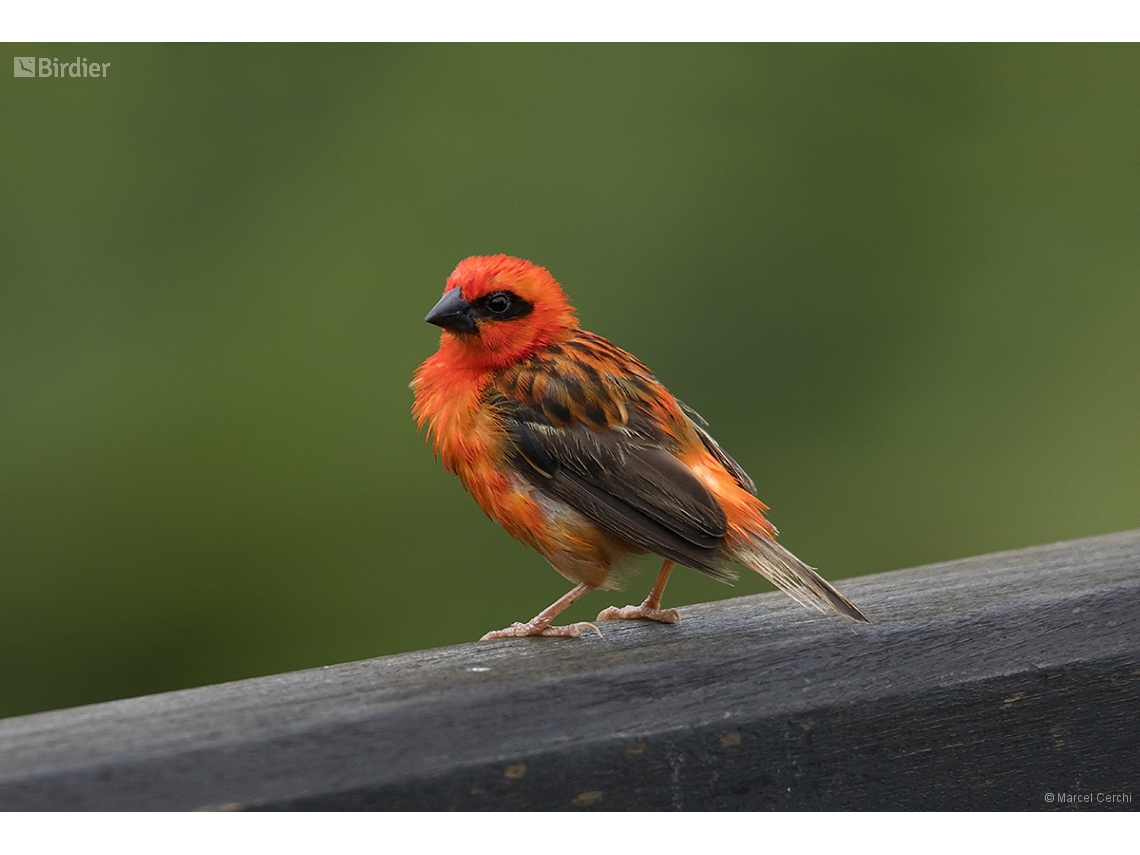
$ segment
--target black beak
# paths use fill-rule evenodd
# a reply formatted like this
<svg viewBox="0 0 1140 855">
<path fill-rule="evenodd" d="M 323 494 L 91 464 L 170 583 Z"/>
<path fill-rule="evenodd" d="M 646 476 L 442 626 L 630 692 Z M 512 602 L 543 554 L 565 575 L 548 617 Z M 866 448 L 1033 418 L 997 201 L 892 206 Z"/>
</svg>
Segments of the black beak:
<svg viewBox="0 0 1140 855">
<path fill-rule="evenodd" d="M 425 318 L 426 322 L 436 325 L 444 329 L 464 333 L 472 333 L 477 332 L 477 326 L 471 310 L 471 305 L 462 298 L 461 290 L 458 286 L 447 291 Z"/>
</svg>

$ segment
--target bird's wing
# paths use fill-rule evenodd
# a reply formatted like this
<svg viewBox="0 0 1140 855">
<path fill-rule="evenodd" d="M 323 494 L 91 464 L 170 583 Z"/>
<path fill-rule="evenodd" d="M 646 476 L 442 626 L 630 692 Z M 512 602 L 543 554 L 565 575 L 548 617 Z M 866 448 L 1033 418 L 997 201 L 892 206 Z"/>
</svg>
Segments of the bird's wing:
<svg viewBox="0 0 1140 855">
<path fill-rule="evenodd" d="M 756 496 L 757 492 L 755 484 L 747 473 L 715 440 L 706 429 L 709 423 L 697 412 L 677 398 L 677 402 L 688 417 L 706 449 L 719 461 L 743 489 Z"/>
<path fill-rule="evenodd" d="M 660 422 L 660 397 L 673 401 L 641 363 L 600 358 L 599 354 L 566 353 L 564 348 L 532 360 L 506 374 L 490 388 L 488 402 L 498 410 L 509 438 L 511 466 L 539 489 L 571 506 L 601 527 L 636 546 L 721 579 L 733 579 L 733 572 L 723 566 L 718 553 L 728 529 L 723 509 L 709 491 L 669 449 L 678 443 Z M 688 417 L 675 413 L 688 424 Z"/>
</svg>

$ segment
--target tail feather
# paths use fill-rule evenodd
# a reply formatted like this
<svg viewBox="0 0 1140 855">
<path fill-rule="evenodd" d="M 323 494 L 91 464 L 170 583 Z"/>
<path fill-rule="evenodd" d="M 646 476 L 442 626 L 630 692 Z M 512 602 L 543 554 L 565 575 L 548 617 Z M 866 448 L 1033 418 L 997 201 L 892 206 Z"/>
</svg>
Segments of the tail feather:
<svg viewBox="0 0 1140 855">
<path fill-rule="evenodd" d="M 733 558 L 766 578 L 776 586 L 802 605 L 824 612 L 830 610 L 843 617 L 866 623 L 871 623 L 862 612 L 813 569 L 771 538 L 761 535 L 738 547 Z"/>
</svg>

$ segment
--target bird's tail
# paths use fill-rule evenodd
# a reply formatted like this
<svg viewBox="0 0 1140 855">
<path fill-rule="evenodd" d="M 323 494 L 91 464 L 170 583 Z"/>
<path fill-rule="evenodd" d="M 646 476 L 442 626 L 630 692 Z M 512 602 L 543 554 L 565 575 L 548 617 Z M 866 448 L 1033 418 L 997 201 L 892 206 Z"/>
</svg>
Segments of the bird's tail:
<svg viewBox="0 0 1140 855">
<path fill-rule="evenodd" d="M 871 623 L 860 610 L 815 571 L 767 535 L 758 535 L 738 544 L 734 550 L 733 559 L 763 576 L 802 605 L 824 612 L 830 610 L 843 617 L 866 623 Z"/>
</svg>

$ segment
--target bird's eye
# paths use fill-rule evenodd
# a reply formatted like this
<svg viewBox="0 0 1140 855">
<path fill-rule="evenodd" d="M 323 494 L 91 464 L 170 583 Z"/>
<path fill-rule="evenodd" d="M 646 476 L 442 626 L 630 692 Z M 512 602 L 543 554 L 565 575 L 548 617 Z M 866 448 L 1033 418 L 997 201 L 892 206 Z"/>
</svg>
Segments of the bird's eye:
<svg viewBox="0 0 1140 855">
<path fill-rule="evenodd" d="M 474 310 L 478 317 L 493 321 L 508 321 L 522 317 L 530 313 L 534 306 L 510 290 L 499 290 L 490 293 L 475 301 Z"/>
<path fill-rule="evenodd" d="M 511 297 L 507 294 L 499 292 L 491 295 L 487 302 L 487 306 L 490 312 L 495 315 L 505 315 L 510 308 L 512 303 Z"/>
</svg>

